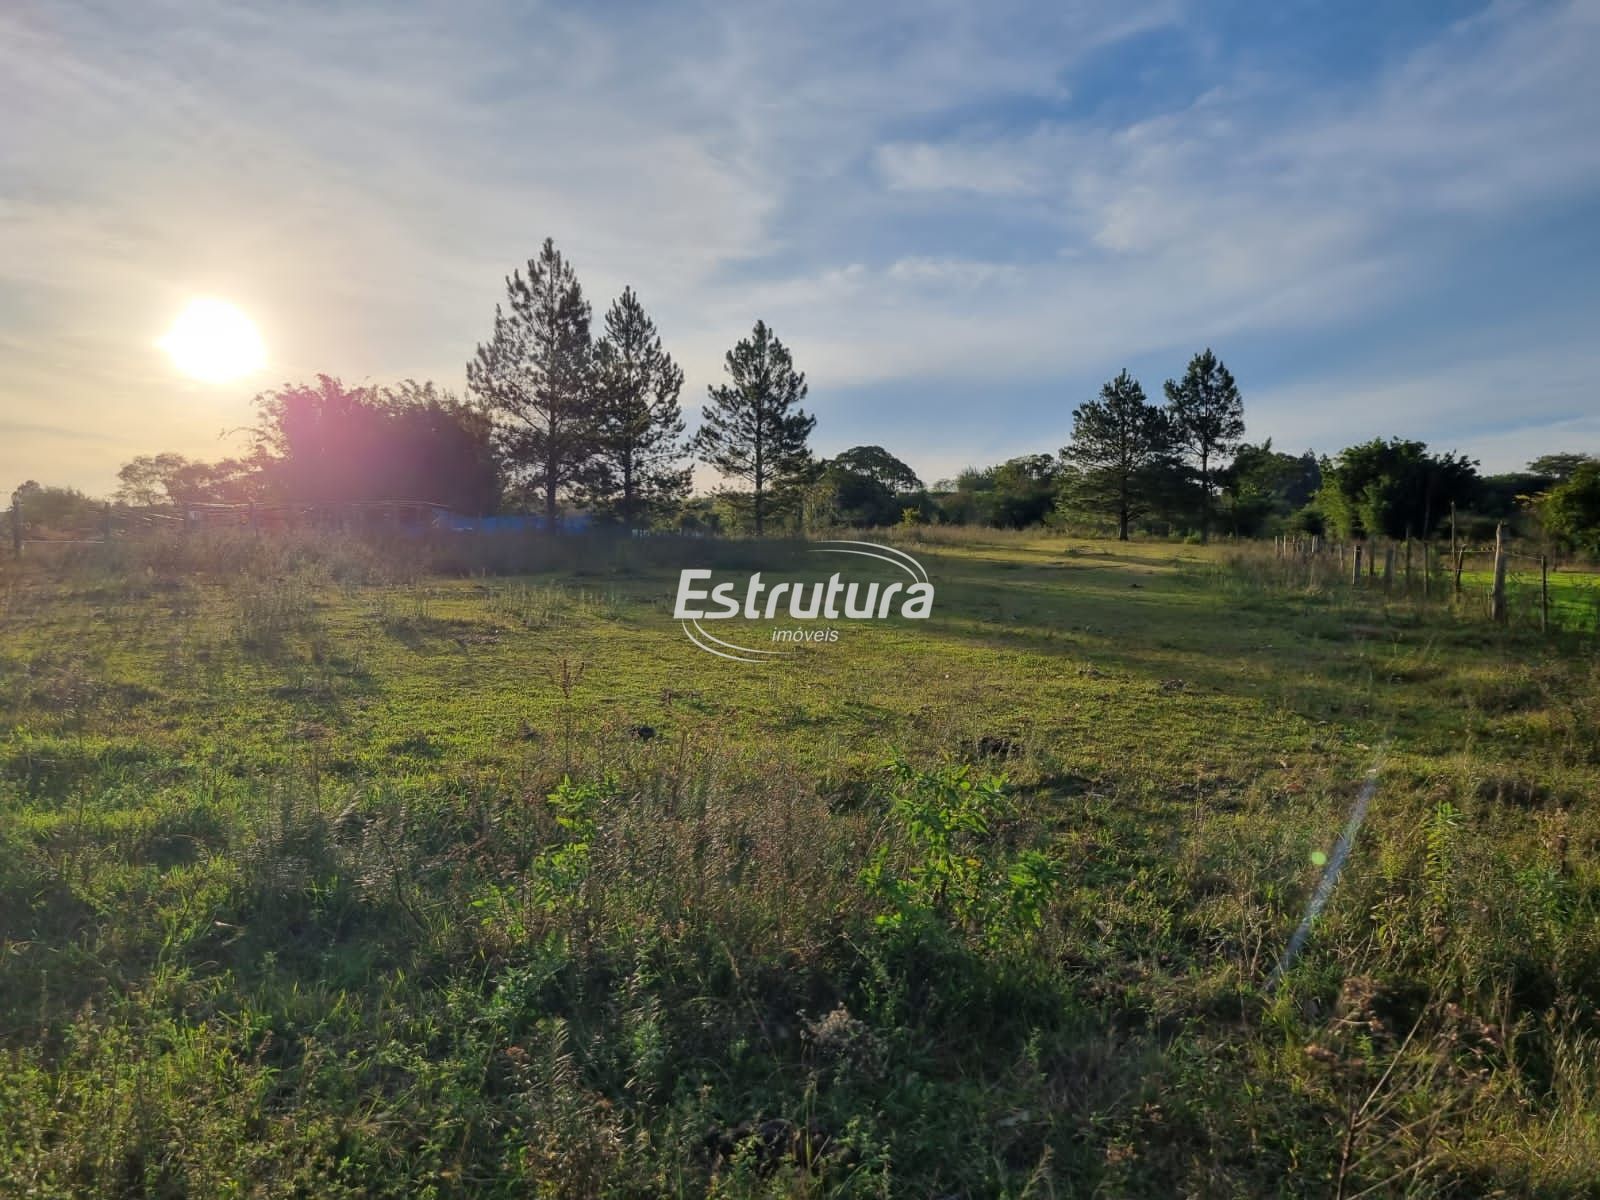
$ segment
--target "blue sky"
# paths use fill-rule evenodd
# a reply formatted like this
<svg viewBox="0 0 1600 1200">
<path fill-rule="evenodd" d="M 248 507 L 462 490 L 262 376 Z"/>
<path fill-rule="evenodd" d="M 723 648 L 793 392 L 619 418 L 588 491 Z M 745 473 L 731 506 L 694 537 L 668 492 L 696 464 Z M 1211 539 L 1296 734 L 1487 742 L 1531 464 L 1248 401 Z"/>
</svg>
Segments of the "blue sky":
<svg viewBox="0 0 1600 1200">
<path fill-rule="evenodd" d="M 1168 0 L 1009 5 L 918 2 L 702 5 L 286 4 L 11 2 L 0 15 L 0 490 L 30 477 L 104 491 L 130 455 L 171 449 L 207 458 L 227 452 L 258 388 L 324 371 L 353 382 L 427 378 L 457 389 L 509 273 L 551 235 L 575 262 L 597 312 L 626 284 L 635 285 L 688 374 L 684 405 L 694 419 L 726 347 L 764 317 L 808 371 L 821 453 L 863 442 L 885 444 L 928 478 L 1064 443 L 1073 407 L 1125 366 L 1156 396 L 1193 351 L 1212 345 L 1241 381 L 1251 438 L 1327 452 L 1375 435 L 1416 436 L 1506 470 L 1545 450 L 1599 450 L 1600 84 L 1600 4 L 1189 4 Z M 180 379 L 154 342 L 192 295 L 226 297 L 260 324 L 271 361 L 260 376 L 222 386 Z"/>
</svg>

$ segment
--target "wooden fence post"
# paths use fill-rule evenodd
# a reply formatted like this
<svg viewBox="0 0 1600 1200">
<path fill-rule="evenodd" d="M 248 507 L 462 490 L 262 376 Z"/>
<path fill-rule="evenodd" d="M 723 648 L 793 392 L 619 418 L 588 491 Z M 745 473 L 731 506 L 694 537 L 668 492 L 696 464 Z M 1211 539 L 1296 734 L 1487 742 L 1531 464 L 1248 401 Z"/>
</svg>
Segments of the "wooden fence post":
<svg viewBox="0 0 1600 1200">
<path fill-rule="evenodd" d="M 1450 515 L 1450 546 L 1451 560 L 1455 570 L 1454 590 L 1458 595 L 1461 589 L 1460 580 L 1461 570 L 1457 550 L 1456 505 L 1452 500 Z"/>
<path fill-rule="evenodd" d="M 103 506 L 102 519 L 102 529 L 103 541 L 108 544 L 112 541 L 112 512 L 110 502 L 105 502 Z"/>
<path fill-rule="evenodd" d="M 1505 524 L 1497 523 L 1493 583 L 1490 605 L 1490 616 L 1493 621 L 1500 624 L 1506 624 L 1508 619 L 1505 590 L 1507 561 L 1505 542 Z"/>
<path fill-rule="evenodd" d="M 1404 544 L 1404 583 L 1406 594 L 1410 596 L 1412 589 L 1412 539 L 1408 531 Z"/>
<path fill-rule="evenodd" d="M 1392 544 L 1386 547 L 1383 572 L 1383 583 L 1386 594 L 1391 591 L 1395 572 L 1395 549 Z"/>
<path fill-rule="evenodd" d="M 1361 582 L 1362 556 L 1361 546 L 1357 544 L 1352 547 L 1352 586 L 1359 586 Z"/>
<path fill-rule="evenodd" d="M 13 493 L 11 509 L 11 527 L 14 556 L 20 557 L 22 552 L 22 512 L 20 491 Z"/>
<path fill-rule="evenodd" d="M 1547 554 L 1540 554 L 1541 582 L 1541 632 L 1548 633 L 1549 625 L 1548 558 Z"/>
</svg>

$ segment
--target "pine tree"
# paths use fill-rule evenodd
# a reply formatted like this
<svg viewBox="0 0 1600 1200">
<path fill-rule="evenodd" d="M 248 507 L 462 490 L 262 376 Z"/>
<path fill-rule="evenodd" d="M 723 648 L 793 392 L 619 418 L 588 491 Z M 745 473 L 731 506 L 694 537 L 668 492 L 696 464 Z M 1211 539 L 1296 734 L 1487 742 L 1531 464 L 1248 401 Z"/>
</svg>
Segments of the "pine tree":
<svg viewBox="0 0 1600 1200">
<path fill-rule="evenodd" d="M 599 470 L 591 487 L 597 500 L 631 529 L 654 513 L 682 500 L 688 492 L 692 467 L 685 463 L 684 426 L 678 399 L 684 381 L 683 371 L 663 348 L 659 333 L 630 287 L 613 304 L 605 318 L 606 331 L 595 347 L 595 371 L 600 441 Z"/>
<path fill-rule="evenodd" d="M 1152 491 L 1160 472 L 1171 464 L 1172 432 L 1166 415 L 1160 408 L 1147 402 L 1141 385 L 1124 370 L 1101 387 L 1100 398 L 1074 409 L 1072 439 L 1061 455 L 1073 468 L 1069 500 L 1086 509 L 1116 515 L 1119 539 L 1127 541 L 1131 521 L 1150 507 Z"/>
<path fill-rule="evenodd" d="M 547 237 L 538 258 L 528 261 L 526 280 L 519 271 L 506 279 L 509 313 L 497 304 L 493 338 L 479 348 L 467 368 L 469 387 L 496 419 L 496 444 L 512 476 L 542 496 L 547 531 L 555 532 L 559 496 L 588 477 L 599 446 L 592 402 L 593 359 L 590 335 L 590 310 L 572 268 Z"/>
<path fill-rule="evenodd" d="M 708 390 L 711 403 L 703 408 L 703 423 L 693 442 L 699 455 L 724 475 L 745 479 L 753 486 L 753 528 L 758 536 L 763 532 L 767 494 L 793 487 L 805 477 L 811 462 L 807 442 L 816 420 L 796 406 L 808 394 L 804 374 L 795 371 L 790 353 L 761 320 L 756 323 L 750 338 L 739 341 L 724 359 L 731 384 L 713 385 Z"/>
<path fill-rule="evenodd" d="M 1242 399 L 1233 377 L 1222 362 L 1208 348 L 1192 358 L 1180 383 L 1168 379 L 1165 385 L 1169 417 L 1178 441 L 1198 468 L 1202 510 L 1201 538 L 1208 541 L 1213 507 L 1212 473 L 1214 467 L 1237 447 L 1244 434 Z"/>
</svg>

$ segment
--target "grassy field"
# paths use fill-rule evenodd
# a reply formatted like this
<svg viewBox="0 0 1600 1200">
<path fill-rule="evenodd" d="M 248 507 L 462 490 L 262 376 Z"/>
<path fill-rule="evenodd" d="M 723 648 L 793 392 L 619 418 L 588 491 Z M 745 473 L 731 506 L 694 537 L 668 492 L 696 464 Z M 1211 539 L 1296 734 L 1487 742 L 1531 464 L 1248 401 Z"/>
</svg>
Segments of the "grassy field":
<svg viewBox="0 0 1600 1200">
<path fill-rule="evenodd" d="M 1600 630 L 1600 574 L 1592 568 L 1566 567 L 1549 573 L 1543 584 L 1547 593 L 1550 626 L 1594 634 Z M 1538 563 L 1519 558 L 1513 560 L 1507 574 L 1507 598 L 1509 614 L 1514 624 L 1530 628 L 1539 626 L 1541 607 L 1546 597 L 1541 595 L 1541 580 Z M 1494 573 L 1489 569 L 1463 570 L 1462 590 L 1480 610 L 1486 610 Z"/>
<path fill-rule="evenodd" d="M 446 574 L 406 565 L 418 555 L 315 540 L 96 548 L 0 566 L 0 1194 L 28 1196 L 871 1196 L 1600 1195 L 1600 666 L 1593 635 L 1547 637 L 1340 589 L 1275 589 L 1200 547 L 968 533 L 909 542 L 938 588 L 932 619 L 853 627 L 772 667 L 725 662 L 695 649 L 670 617 L 677 563 L 823 570 L 792 547 L 707 543 L 580 548 L 535 574 Z M 1341 879 L 1280 987 L 1267 985 L 1371 770 L 1376 792 Z"/>
</svg>

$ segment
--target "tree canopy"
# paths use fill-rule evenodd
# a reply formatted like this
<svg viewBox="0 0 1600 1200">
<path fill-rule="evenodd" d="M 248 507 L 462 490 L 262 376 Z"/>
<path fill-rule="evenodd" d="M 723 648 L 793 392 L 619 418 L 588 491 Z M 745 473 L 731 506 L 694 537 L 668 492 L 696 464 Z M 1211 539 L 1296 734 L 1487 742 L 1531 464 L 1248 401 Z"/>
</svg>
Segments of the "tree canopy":
<svg viewBox="0 0 1600 1200">
<path fill-rule="evenodd" d="M 1572 548 L 1600 557 L 1600 461 L 1591 458 L 1574 464 L 1565 478 L 1538 501 L 1538 507 L 1546 528 L 1552 535 Z"/>
<path fill-rule="evenodd" d="M 102 505 L 76 488 L 46 485 L 30 479 L 18 486 L 11 496 L 11 507 L 20 506 L 23 528 L 29 536 L 78 535 L 98 525 Z"/>
<path fill-rule="evenodd" d="M 813 512 L 810 524 L 843 524 L 861 527 L 883 526 L 898 522 L 905 507 L 914 507 L 920 512 L 925 499 L 922 482 L 910 467 L 879 445 L 852 447 L 821 463 L 810 501 Z"/>
<path fill-rule="evenodd" d="M 506 281 L 507 307 L 496 305 L 493 334 L 467 366 L 469 387 L 494 418 L 497 447 L 512 484 L 528 488 L 541 499 L 549 529 L 554 532 L 561 497 L 593 480 L 600 439 L 597 407 L 593 402 L 594 361 L 590 327 L 591 312 L 573 268 L 547 237 L 538 257 L 528 261 L 526 278 L 517 270 Z"/>
<path fill-rule="evenodd" d="M 1538 457 L 1527 464 L 1527 470 L 1531 475 L 1547 477 L 1557 484 L 1565 483 L 1586 466 L 1600 464 L 1600 459 L 1594 455 L 1580 452 L 1558 452 Z"/>
<path fill-rule="evenodd" d="M 1274 518 L 1286 518 L 1309 503 L 1321 485 L 1321 468 L 1316 456 L 1309 451 L 1297 456 L 1275 451 L 1270 438 L 1259 445 L 1243 444 L 1237 448 L 1232 463 L 1219 474 L 1223 519 L 1234 536 L 1259 536 Z"/>
<path fill-rule="evenodd" d="M 1322 461 L 1322 484 L 1317 493 L 1317 506 L 1330 526 L 1344 537 L 1377 536 L 1391 537 L 1430 536 L 1453 502 L 1465 507 L 1474 496 L 1478 481 L 1475 461 L 1455 453 L 1431 454 L 1421 441 L 1377 438 L 1342 450 L 1334 459 Z"/>
<path fill-rule="evenodd" d="M 703 409 L 703 422 L 693 444 L 703 458 L 725 476 L 749 482 L 754 533 L 763 533 L 771 494 L 804 482 L 812 462 L 807 441 L 817 421 L 798 406 L 808 393 L 804 374 L 795 369 L 791 354 L 763 321 L 757 320 L 750 338 L 742 339 L 726 354 L 724 366 L 730 382 L 708 387 L 709 402 Z"/>
<path fill-rule="evenodd" d="M 406 381 L 390 389 L 350 388 L 334 377 L 323 375 L 313 384 L 287 385 L 261 393 L 256 399 L 258 421 L 254 433 L 261 494 L 282 499 L 326 503 L 405 500 L 438 503 L 459 512 L 477 514 L 493 511 L 499 499 L 499 479 L 488 416 L 432 384 Z M 171 477 L 181 482 L 181 470 Z"/>
<path fill-rule="evenodd" d="M 1168 415 L 1176 440 L 1195 464 L 1200 495 L 1201 540 L 1209 538 L 1213 508 L 1213 471 L 1236 447 L 1245 433 L 1242 398 L 1233 376 L 1209 348 L 1191 358 L 1181 381 L 1168 380 L 1163 387 L 1168 400 Z"/>
<path fill-rule="evenodd" d="M 682 500 L 690 487 L 691 468 L 685 461 L 684 424 L 679 403 L 684 373 L 665 350 L 655 325 L 630 287 L 625 289 L 605 316 L 605 332 L 594 348 L 598 454 L 589 494 L 598 507 L 629 528 L 640 527 Z"/>
<path fill-rule="evenodd" d="M 1102 386 L 1098 400 L 1086 402 L 1074 410 L 1072 440 L 1060 453 L 1066 468 L 1063 480 L 1063 500 L 1069 508 L 1108 515 L 1116 521 L 1119 540 L 1128 540 L 1131 522 L 1152 507 L 1160 486 L 1158 476 L 1174 470 L 1174 431 L 1167 413 L 1146 401 L 1142 386 L 1124 370 Z"/>
</svg>

